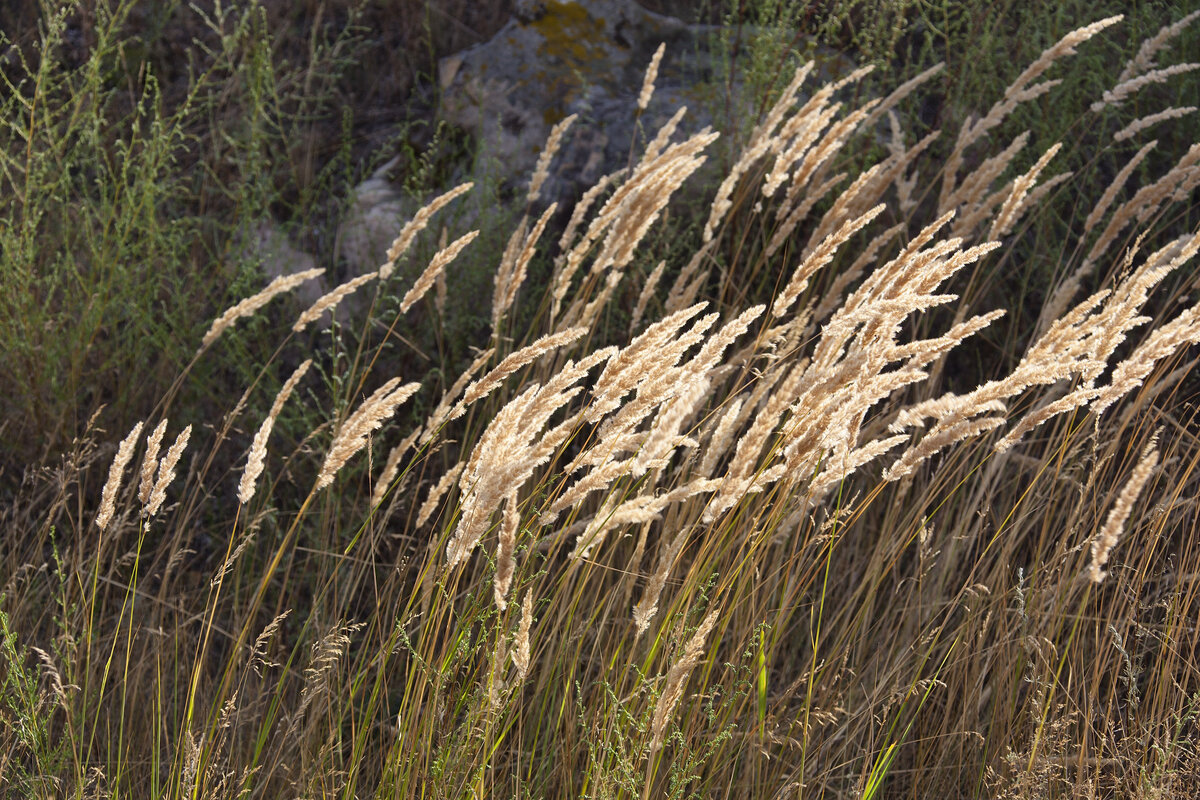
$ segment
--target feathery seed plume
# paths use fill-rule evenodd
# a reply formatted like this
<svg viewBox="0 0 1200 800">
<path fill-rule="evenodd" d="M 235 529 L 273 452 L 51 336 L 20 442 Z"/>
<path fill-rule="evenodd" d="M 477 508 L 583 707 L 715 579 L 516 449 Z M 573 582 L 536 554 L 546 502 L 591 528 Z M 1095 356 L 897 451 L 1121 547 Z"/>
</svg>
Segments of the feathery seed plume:
<svg viewBox="0 0 1200 800">
<path fill-rule="evenodd" d="M 673 565 L 687 539 L 688 529 L 684 528 L 677 533 L 667 548 L 660 553 L 657 568 L 644 590 L 642 597 L 633 610 L 633 618 L 636 630 L 636 638 L 640 638 L 649 627 L 651 621 L 658 611 L 660 597 Z"/>
<path fill-rule="evenodd" d="M 306 311 L 302 313 L 293 326 L 293 331 L 298 333 L 303 331 L 308 325 L 318 320 L 325 312 L 333 309 L 347 296 L 364 284 L 378 277 L 379 271 L 373 271 L 347 281 L 324 295 L 315 302 Z"/>
<path fill-rule="evenodd" d="M 1006 236 L 1016 223 L 1025 207 L 1024 202 L 1035 184 L 1038 176 L 1062 147 L 1062 143 L 1054 143 L 1029 170 L 1014 181 L 1011 189 L 1000 210 L 996 215 L 987 237 L 992 241 Z"/>
<path fill-rule="evenodd" d="M 279 277 L 275 279 L 265 288 L 256 294 L 241 301 L 227 310 L 213 322 L 210 328 L 203 338 L 201 346 L 198 352 L 202 352 L 238 319 L 252 315 L 280 294 L 290 291 L 305 282 L 321 275 L 325 271 L 322 267 Z"/>
<path fill-rule="evenodd" d="M 518 369 L 532 362 L 545 353 L 571 343 L 589 333 L 586 327 L 576 327 L 543 336 L 527 346 L 511 353 L 483 377 L 470 385 L 450 416 L 450 419 L 455 419 L 465 412 L 466 408 L 489 394 Z"/>
<path fill-rule="evenodd" d="M 1142 117 L 1131 122 L 1113 136 L 1114 141 L 1119 142 L 1132 138 L 1144 130 L 1160 122 L 1185 116 L 1198 110 L 1196 106 L 1189 106 L 1185 107 L 1171 107 L 1159 112 Z"/>
<path fill-rule="evenodd" d="M 350 458 L 366 445 L 367 436 L 382 425 L 383 421 L 392 416 L 397 408 L 420 388 L 420 383 L 416 382 L 400 385 L 400 378 L 392 378 L 387 381 L 360 405 L 342 424 L 333 440 L 313 490 L 319 490 L 331 485 L 336 474 Z"/>
<path fill-rule="evenodd" d="M 1096 583 L 1102 582 L 1107 575 L 1103 568 L 1107 564 L 1112 549 L 1116 546 L 1133 506 L 1147 481 L 1158 464 L 1157 432 L 1144 449 L 1138 462 L 1110 511 L 1103 526 L 1093 540 L 1091 545 L 1092 559 L 1089 569 L 1089 578 Z"/>
<path fill-rule="evenodd" d="M 655 753 L 661 747 L 666 728 L 675 708 L 682 696 L 686 681 L 692 670 L 699 662 L 709 635 L 714 627 L 720 610 L 715 607 L 705 618 L 685 646 L 683 655 L 668 671 L 666 683 L 662 695 L 658 698 L 651 727 L 652 738 L 650 748 L 651 753 Z"/>
<path fill-rule="evenodd" d="M 1154 57 L 1171 39 L 1179 35 L 1183 29 L 1200 15 L 1200 9 L 1188 14 L 1172 24 L 1162 27 L 1154 36 L 1147 39 L 1141 45 L 1137 54 L 1128 62 L 1117 80 L 1118 83 L 1123 83 L 1139 74 L 1155 69 Z"/>
<path fill-rule="evenodd" d="M 666 264 L 665 260 L 660 260 L 648 277 L 640 293 L 631 316 L 629 332 L 632 336 L 639 326 L 649 300 L 653 295 L 664 271 Z"/>
<path fill-rule="evenodd" d="M 549 174 L 549 166 L 560 147 L 563 135 L 576 120 L 578 115 L 571 114 L 554 125 L 549 135 L 545 146 L 536 163 L 527 198 L 528 203 L 535 203 L 540 195 L 541 190 Z"/>
<path fill-rule="evenodd" d="M 432 487 L 426 499 L 418 511 L 415 527 L 420 528 L 428 521 L 436 509 L 439 501 L 458 479 L 462 472 L 466 462 L 460 461 L 440 478 L 436 484 Z"/>
<path fill-rule="evenodd" d="M 531 592 L 527 591 L 522 602 L 522 614 L 516 638 L 516 646 L 512 654 L 512 660 L 517 669 L 520 681 L 524 681 L 527 677 L 531 654 L 530 649 L 530 634 L 532 623 L 532 601 Z"/>
<path fill-rule="evenodd" d="M 569 415 L 567 419 L 543 433 L 555 413 L 583 390 L 577 384 L 593 367 L 612 356 L 615 348 L 605 348 L 586 357 L 577 364 L 571 359 L 543 385 L 534 383 L 497 412 L 474 447 L 463 473 L 461 511 L 457 526 L 446 551 L 448 568 L 452 569 L 466 559 L 488 529 L 490 518 L 504 496 L 520 489 L 536 468 L 547 461 L 572 433 L 579 421 L 579 415 Z"/>
<path fill-rule="evenodd" d="M 421 428 L 413 431 L 390 450 L 389 454 L 384 467 L 377 480 L 373 491 L 371 505 L 376 508 L 381 504 L 397 475 L 399 471 L 400 459 L 417 440 L 421 432 Z"/>
<path fill-rule="evenodd" d="M 1048 48 L 1007 87 L 1003 98 L 995 103 L 986 115 L 978 121 L 968 120 L 964 123 L 954 147 L 943 169 L 944 180 L 938 205 L 943 210 L 950 208 L 949 197 L 956 190 L 957 172 L 961 165 L 966 148 L 983 137 L 986 132 L 996 127 L 1020 104 L 1037 98 L 1061 81 L 1053 80 L 1031 85 L 1059 59 L 1076 53 L 1075 46 L 1086 41 L 1104 29 L 1121 21 L 1124 15 L 1116 15 L 1084 26 L 1068 33 L 1055 44 Z"/>
<path fill-rule="evenodd" d="M 518 292 L 525 279 L 528 265 L 534 254 L 536 245 L 557 207 L 557 203 L 552 203 L 545 210 L 534 226 L 533 230 L 526 236 L 519 252 L 513 247 L 511 259 L 507 253 L 494 277 L 493 315 L 492 320 L 493 330 L 498 330 L 501 320 L 514 303 Z"/>
<path fill-rule="evenodd" d="M 832 260 L 838 248 L 855 233 L 867 225 L 885 209 L 884 205 L 880 204 L 858 218 L 848 220 L 836 231 L 832 233 L 801 262 L 785 288 L 776 299 L 772 307 L 772 316 L 782 317 L 807 286 L 809 278 Z"/>
<path fill-rule="evenodd" d="M 665 42 L 659 45 L 654 54 L 646 71 L 637 102 L 639 112 L 646 109 L 655 89 L 655 83 L 660 64 L 665 51 Z"/>
<path fill-rule="evenodd" d="M 445 267 L 458 256 L 461 251 L 479 235 L 479 231 L 475 230 L 461 237 L 451 244 L 439 250 L 426 268 L 403 298 L 401 304 L 401 313 L 407 313 L 411 306 L 423 297 L 429 289 L 442 275 Z"/>
<path fill-rule="evenodd" d="M 280 389 L 267 416 L 256 433 L 238 489 L 239 501 L 243 504 L 248 503 L 255 493 L 256 483 L 263 469 L 266 453 L 266 444 L 274 423 L 290 394 L 311 365 L 310 359 L 303 362 L 292 374 Z"/>
<path fill-rule="evenodd" d="M 154 487 L 155 472 L 158 466 L 158 457 L 160 448 L 167 427 L 168 421 L 164 417 L 148 437 L 146 449 L 140 471 L 140 480 L 138 496 L 139 502 L 144 506 L 148 503 Z"/>
<path fill-rule="evenodd" d="M 102 533 L 107 528 L 113 516 L 116 496 L 119 491 L 123 478 L 123 473 L 132 457 L 134 448 L 143 427 L 143 423 L 139 421 L 120 444 L 111 464 L 107 479 L 102 491 L 100 510 L 96 518 L 96 525 Z"/>
<path fill-rule="evenodd" d="M 515 569 L 514 553 L 521 517 L 518 507 L 518 497 L 514 490 L 504 497 L 501 527 L 499 532 L 496 559 L 496 570 L 494 578 L 494 597 L 498 608 L 503 612 L 507 607 L 507 593 L 510 588 Z"/>
<path fill-rule="evenodd" d="M 387 280 L 394 270 L 396 262 L 407 250 L 415 238 L 426 226 L 435 213 L 456 198 L 473 188 L 473 183 L 469 182 L 454 188 L 436 198 L 416 213 L 412 219 L 404 227 L 387 251 L 385 262 L 378 270 L 378 275 L 381 280 Z"/>
<path fill-rule="evenodd" d="M 150 519 L 156 515 L 165 499 L 166 490 L 175 477 L 177 465 L 190 437 L 192 426 L 188 425 L 179 434 L 159 464 L 156 480 L 148 502 L 143 511 L 143 516 Z"/>
<path fill-rule="evenodd" d="M 1102 99 L 1093 103 L 1090 108 L 1092 112 L 1098 112 L 1109 106 L 1119 106 L 1132 95 L 1147 85 L 1164 82 L 1176 75 L 1186 73 L 1200 68 L 1200 63 L 1182 63 L 1161 69 L 1153 70 L 1142 75 L 1127 80 L 1120 83 L 1112 89 L 1103 93 Z"/>
</svg>

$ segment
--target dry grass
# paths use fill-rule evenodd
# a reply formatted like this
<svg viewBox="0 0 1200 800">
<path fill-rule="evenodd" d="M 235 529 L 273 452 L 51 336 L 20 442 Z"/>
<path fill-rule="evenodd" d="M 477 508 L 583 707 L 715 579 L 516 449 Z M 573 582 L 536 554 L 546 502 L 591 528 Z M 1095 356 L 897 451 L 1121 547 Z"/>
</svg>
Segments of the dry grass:
<svg viewBox="0 0 1200 800">
<path fill-rule="evenodd" d="M 485 349 L 459 377 L 395 375 L 387 354 L 410 314 L 437 325 L 424 297 L 439 275 L 449 282 L 475 230 L 440 248 L 415 279 L 393 267 L 422 248 L 420 233 L 471 188 L 467 183 L 433 200 L 401 228 L 384 266 L 335 289 L 307 310 L 261 369 L 289 376 L 260 420 L 247 413 L 264 391 L 256 382 L 222 420 L 191 420 L 159 460 L 171 397 L 144 445 L 140 485 L 124 484 L 144 423 L 115 447 L 96 429 L 7 508 L 0 591 L 0 784 L 15 796 L 302 797 L 923 797 L 1188 796 L 1200 791 L 1198 637 L 1200 542 L 1195 504 L 1200 454 L 1188 349 L 1200 341 L 1200 310 L 1190 292 L 1200 237 L 1160 222 L 1189 211 L 1200 168 L 1191 154 L 1120 203 L 1134 169 L 1123 170 L 1080 229 L 1054 309 L 1028 344 L 968 391 L 943 388 L 949 359 L 1004 323 L 1002 309 L 972 307 L 973 288 L 1065 176 L 1042 177 L 1060 145 L 1000 134 L 1012 108 L 1054 90 L 1041 76 L 1119 22 L 1110 18 L 1066 34 L 940 155 L 906 139 L 893 113 L 889 154 L 867 166 L 850 156 L 915 83 L 887 101 L 853 99 L 854 76 L 798 99 L 814 69 L 801 66 L 694 221 L 698 250 L 656 256 L 648 238 L 718 142 L 717 132 L 676 135 L 677 118 L 576 210 L 556 247 L 534 190 L 500 263 Z M 332 355 L 297 333 L 369 280 L 376 292 L 352 345 Z M 278 281 L 217 317 L 196 358 L 219 358 L 222 331 L 291 286 Z M 517 296 L 538 256 L 556 265 L 540 299 Z M 775 275 L 771 296 L 736 306 L 720 300 L 750 295 L 742 275 Z M 1111 267 L 1094 295 L 1077 298 L 1094 267 Z M 280 422 L 290 395 L 310 413 Z M 1147 44 L 1137 62 L 1146 76 L 1157 48 Z M 1023 171 L 1014 167 L 1023 148 L 1041 148 Z M 564 123 L 537 168 L 546 172 Z M 657 54 L 641 90 L 652 92 Z M 1136 221 L 1137 243 L 1118 237 Z"/>
</svg>

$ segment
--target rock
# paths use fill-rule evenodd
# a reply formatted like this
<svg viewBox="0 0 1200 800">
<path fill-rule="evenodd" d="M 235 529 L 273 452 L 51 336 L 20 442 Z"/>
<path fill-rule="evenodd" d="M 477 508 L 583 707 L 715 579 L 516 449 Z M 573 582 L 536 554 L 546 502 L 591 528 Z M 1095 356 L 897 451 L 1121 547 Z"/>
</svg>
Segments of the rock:
<svg viewBox="0 0 1200 800">
<path fill-rule="evenodd" d="M 602 176 L 626 164 L 639 124 L 650 137 L 682 104 L 690 107 L 682 132 L 690 133 L 711 122 L 704 113 L 705 93 L 712 91 L 713 71 L 707 57 L 709 27 L 686 24 L 677 19 L 649 12 L 630 0 L 542 1 L 519 4 L 517 15 L 489 41 L 439 61 L 440 113 L 445 120 L 468 131 L 477 142 L 480 168 L 495 170 L 500 180 L 514 180 L 524 189 L 552 126 L 571 113 L 580 115 L 559 153 L 541 198 L 546 201 L 572 199 Z M 667 43 L 651 103 L 639 120 L 636 105 L 646 68 L 658 46 Z"/>
<path fill-rule="evenodd" d="M 646 10 L 632 0 L 518 0 L 514 16 L 492 39 L 439 61 L 440 118 L 468 133 L 476 143 L 476 162 L 463 168 L 448 185 L 432 190 L 430 196 L 466 180 L 476 181 L 475 195 L 486 185 L 500 185 L 502 197 L 511 197 L 515 206 L 523 201 L 535 165 L 553 125 L 571 114 L 578 114 L 552 165 L 538 203 L 559 202 L 560 216 L 601 177 L 626 165 L 682 105 L 688 109 L 674 140 L 708 127 L 722 128 L 711 116 L 715 108 L 723 119 L 752 119 L 755 100 L 736 83 L 727 95 L 714 26 L 694 25 Z M 352 211 L 338 230 L 339 252 L 353 275 L 377 267 L 393 237 L 420 205 L 394 188 L 385 177 L 391 162 L 356 188 Z M 636 106 L 647 66 L 660 43 L 666 46 L 649 106 L 640 115 Z M 818 83 L 854 68 L 850 60 L 826 50 L 821 51 Z M 704 172 L 692 178 L 681 193 L 703 193 L 705 181 L 715 179 L 716 159 L 711 159 Z M 744 48 L 756 32 L 745 27 L 741 34 Z"/>
<path fill-rule="evenodd" d="M 399 162 L 399 157 L 395 157 L 375 171 L 371 177 L 354 188 L 352 203 L 345 217 L 338 227 L 335 249 L 336 257 L 350 265 L 349 273 L 352 277 L 376 268 L 382 264 L 388 248 L 406 222 L 420 208 L 413 199 L 402 195 L 387 179 L 387 173 Z"/>
</svg>

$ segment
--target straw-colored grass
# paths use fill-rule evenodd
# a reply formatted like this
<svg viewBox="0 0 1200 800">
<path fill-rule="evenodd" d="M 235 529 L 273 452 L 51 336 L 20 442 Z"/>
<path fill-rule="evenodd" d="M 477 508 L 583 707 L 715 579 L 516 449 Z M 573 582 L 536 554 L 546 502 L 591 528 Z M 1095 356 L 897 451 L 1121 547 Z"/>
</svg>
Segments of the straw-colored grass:
<svg viewBox="0 0 1200 800">
<path fill-rule="evenodd" d="M 1004 126 L 1016 107 L 1052 94 L 1073 56 L 1119 28 L 1115 17 L 1070 31 L 1022 73 L 986 113 L 944 136 L 909 142 L 895 111 L 939 71 L 930 69 L 882 101 L 855 92 L 867 71 L 814 87 L 815 65 L 802 63 L 740 147 L 722 152 L 719 132 L 680 133 L 678 115 L 578 204 L 561 239 L 550 229 L 555 208 L 536 205 L 555 150 L 586 121 L 569 118 L 554 128 L 514 232 L 490 238 L 480 218 L 448 246 L 423 230 L 471 200 L 471 183 L 441 194 L 404 222 L 383 266 L 332 289 L 294 322 L 261 320 L 278 339 L 262 350 L 261 376 L 217 419 L 174 419 L 196 364 L 222 357 L 229 328 L 317 271 L 277 280 L 220 313 L 162 406 L 116 445 L 97 427 L 73 445 L 51 483 L 33 479 L 9 504 L 0 583 L 0 790 L 15 797 L 952 797 L 1189 797 L 1200 791 L 1198 635 L 1200 551 L 1193 345 L 1200 344 L 1192 192 L 1200 178 L 1194 153 L 1153 174 L 1144 146 L 1086 210 L 1064 255 L 1062 287 L 1036 330 L 1007 333 L 1005 309 L 981 306 L 979 288 L 1057 192 L 1073 192 L 1081 172 L 1045 173 L 1071 149 Z M 411 337 L 444 319 L 426 293 L 467 267 L 475 238 L 496 242 L 494 297 L 478 301 L 479 352 L 414 375 L 397 367 L 434 360 Z M 1153 64 L 1169 25 L 1101 99 L 1115 104 L 1144 84 L 1185 71 Z M 368 283 L 374 292 L 365 316 L 314 334 L 307 327 Z M 676 196 L 709 159 L 728 167 L 699 210 Z M 654 54 L 630 116 L 646 110 L 667 44 Z M 168 417 L 185 426 L 160 460 Z M 877 161 L 869 145 L 885 125 L 892 141 Z M 140 449 L 139 482 L 123 480 Z M 395 268 L 422 256 L 424 272 Z"/>
</svg>

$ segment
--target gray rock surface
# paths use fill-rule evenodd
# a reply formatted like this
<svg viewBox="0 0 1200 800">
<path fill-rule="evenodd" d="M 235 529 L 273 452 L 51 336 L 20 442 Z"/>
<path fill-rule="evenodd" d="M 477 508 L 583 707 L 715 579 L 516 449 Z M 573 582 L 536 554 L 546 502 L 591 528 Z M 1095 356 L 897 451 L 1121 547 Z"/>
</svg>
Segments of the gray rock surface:
<svg viewBox="0 0 1200 800">
<path fill-rule="evenodd" d="M 480 168 L 500 169 L 506 179 L 517 179 L 524 187 L 554 123 L 573 113 L 579 117 L 558 155 L 555 169 L 541 195 L 548 200 L 570 199 L 603 175 L 626 164 L 639 124 L 652 135 L 682 104 L 690 107 L 684 133 L 710 123 L 703 112 L 715 73 L 707 54 L 709 29 L 687 25 L 677 19 L 648 12 L 631 0 L 547 0 L 530 4 L 489 41 L 443 59 L 439 64 L 442 118 L 470 133 L 478 144 Z M 652 100 L 639 119 L 636 104 L 646 69 L 660 43 L 667 45 Z"/>
<path fill-rule="evenodd" d="M 727 92 L 719 53 L 714 51 L 715 29 L 647 11 L 632 0 L 525 0 L 517 3 L 517 13 L 492 39 L 439 61 L 440 119 L 467 132 L 475 143 L 477 156 L 452 183 L 470 180 L 499 184 L 519 204 L 552 126 L 570 114 L 578 115 L 551 167 L 550 177 L 540 193 L 540 203 L 560 202 L 560 213 L 602 176 L 624 166 L 682 105 L 688 109 L 675 138 L 691 134 L 706 126 L 721 127 L 712 117 L 715 108 L 723 120 L 735 115 L 747 120 L 751 103 L 737 85 Z M 356 188 L 350 211 L 338 232 L 338 251 L 352 275 L 377 267 L 397 231 L 420 205 L 387 181 L 388 164 Z M 666 45 L 649 106 L 640 115 L 636 106 L 646 70 L 658 45 Z M 854 68 L 849 59 L 825 52 L 818 81 Z M 691 181 L 691 191 L 699 190 L 702 179 Z M 743 43 L 754 33 L 743 29 Z"/>
</svg>

